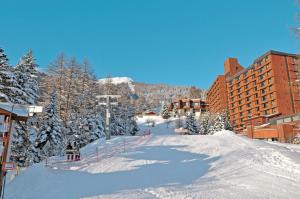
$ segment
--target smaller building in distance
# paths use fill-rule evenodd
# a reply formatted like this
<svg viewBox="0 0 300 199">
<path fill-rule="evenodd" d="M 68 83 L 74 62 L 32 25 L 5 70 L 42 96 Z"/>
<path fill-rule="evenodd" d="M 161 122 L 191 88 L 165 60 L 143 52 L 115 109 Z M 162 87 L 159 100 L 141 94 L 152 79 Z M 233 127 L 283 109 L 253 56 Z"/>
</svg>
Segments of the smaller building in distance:
<svg viewBox="0 0 300 199">
<path fill-rule="evenodd" d="M 194 113 L 196 117 L 198 117 L 203 113 L 207 112 L 208 110 L 208 104 L 206 100 L 199 99 L 195 99 L 183 98 L 184 99 L 180 99 L 176 100 L 170 104 L 169 110 L 171 111 L 175 111 L 173 110 L 176 109 L 179 115 L 185 115 L 190 113 Z"/>
<path fill-rule="evenodd" d="M 210 106 L 209 107 L 209 111 L 212 113 L 220 113 L 226 111 L 228 106 L 227 90 L 226 83 L 226 79 L 224 75 L 219 75 L 216 79 L 212 85 L 209 89 L 207 93 L 207 100 Z"/>
</svg>

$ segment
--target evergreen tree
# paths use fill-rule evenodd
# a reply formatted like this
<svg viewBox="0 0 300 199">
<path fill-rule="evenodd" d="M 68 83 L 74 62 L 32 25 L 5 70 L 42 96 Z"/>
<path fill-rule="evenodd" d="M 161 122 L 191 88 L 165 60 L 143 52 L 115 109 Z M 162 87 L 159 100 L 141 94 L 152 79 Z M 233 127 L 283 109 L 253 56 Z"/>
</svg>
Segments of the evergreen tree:
<svg viewBox="0 0 300 199">
<path fill-rule="evenodd" d="M 139 130 L 140 130 L 136 122 L 135 118 L 132 118 L 130 121 L 129 126 L 129 130 L 130 134 L 134 136 L 135 135 L 136 135 Z"/>
<path fill-rule="evenodd" d="M 38 95 L 38 86 L 37 75 L 38 73 L 36 69 L 37 65 L 34 58 L 31 49 L 27 54 L 23 56 L 19 62 L 14 70 L 15 75 L 19 89 L 25 93 L 24 99 L 27 105 L 28 104 L 34 104 L 36 103 L 39 96 Z"/>
<path fill-rule="evenodd" d="M 199 134 L 200 134 L 204 135 L 209 134 L 210 129 L 213 124 L 214 117 L 209 112 L 205 112 L 207 113 L 202 114 L 199 119 Z"/>
<path fill-rule="evenodd" d="M 196 122 L 195 117 L 193 113 L 191 113 L 187 115 L 186 120 L 186 129 L 188 130 L 188 134 L 198 134 L 198 128 Z"/>
<path fill-rule="evenodd" d="M 35 104 L 38 98 L 38 87 L 36 66 L 38 66 L 34 63 L 34 59 L 32 55 L 32 51 L 29 51 L 26 55 L 22 57 L 20 61 L 14 70 L 14 78 L 17 80 L 15 84 L 19 92 L 16 92 L 14 97 L 10 101 L 14 103 L 21 104 Z M 36 135 L 35 128 L 35 124 L 30 120 L 32 119 L 34 120 L 36 118 L 29 118 L 29 120 L 27 123 L 21 122 L 17 122 L 15 126 L 15 130 L 13 131 L 12 144 L 12 152 L 14 161 L 17 162 L 21 166 L 27 166 L 34 162 L 40 161 L 39 155 L 34 146 L 34 142 Z"/>
<path fill-rule="evenodd" d="M 225 130 L 229 130 L 232 131 L 233 129 L 230 123 L 229 119 L 229 115 L 227 111 L 225 111 L 221 113 L 221 116 L 224 123 L 224 128 Z"/>
<path fill-rule="evenodd" d="M 178 115 L 178 110 L 176 106 L 174 106 L 173 111 L 174 118 L 175 117 L 179 116 Z"/>
<path fill-rule="evenodd" d="M 23 104 L 25 103 L 24 98 L 25 93 L 22 92 L 19 88 L 18 83 L 15 76 L 13 72 L 13 68 L 9 65 L 7 56 L 4 52 L 4 50 L 0 48 L 0 101 L 3 102 L 9 102 Z"/>
<path fill-rule="evenodd" d="M 162 107 L 161 114 L 162 118 L 165 119 L 169 119 L 171 117 L 170 114 L 169 109 L 168 111 L 168 107 L 165 103 Z"/>
<path fill-rule="evenodd" d="M 104 128 L 102 122 L 103 120 L 100 114 L 94 114 L 94 113 L 90 111 L 90 113 L 84 114 L 84 118 L 81 118 L 80 122 L 79 123 L 79 134 L 77 137 L 77 143 L 78 143 L 80 147 L 82 147 L 104 136 Z"/>
<path fill-rule="evenodd" d="M 37 137 L 36 142 L 36 147 L 42 152 L 44 156 L 48 157 L 57 155 L 61 155 L 61 154 L 63 150 L 63 143 L 61 127 L 61 123 L 57 109 L 57 99 L 55 90 L 53 90 L 50 101 L 48 105 L 45 109 L 44 119 L 41 123 L 40 131 Z"/>
<path fill-rule="evenodd" d="M 217 114 L 215 115 L 211 118 L 210 125 L 208 132 L 208 134 L 213 134 L 217 132 L 225 129 L 225 123 L 224 118 L 220 115 L 222 114 Z"/>
<path fill-rule="evenodd" d="M 23 122 L 17 122 L 14 129 L 12 138 L 11 157 L 11 161 L 15 162 L 18 166 L 28 166 L 32 164 L 40 161 L 40 157 L 37 150 L 35 149 L 34 145 L 33 145 L 36 134 L 35 135 L 36 132 L 32 129 L 28 132 L 27 125 Z"/>
</svg>

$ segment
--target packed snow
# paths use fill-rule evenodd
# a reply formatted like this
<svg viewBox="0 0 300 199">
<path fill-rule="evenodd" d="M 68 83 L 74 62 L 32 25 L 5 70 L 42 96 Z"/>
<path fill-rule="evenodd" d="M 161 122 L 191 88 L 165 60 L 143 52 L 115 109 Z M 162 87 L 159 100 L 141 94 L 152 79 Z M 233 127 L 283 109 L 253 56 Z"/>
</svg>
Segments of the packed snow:
<svg viewBox="0 0 300 199">
<path fill-rule="evenodd" d="M 119 84 L 128 84 L 129 87 L 132 92 L 134 92 L 135 91 L 133 83 L 133 79 L 128 77 L 111 77 L 112 84 L 118 85 Z M 107 78 L 102 78 L 104 79 L 100 79 L 97 81 L 101 84 L 105 84 L 107 80 Z"/>
<path fill-rule="evenodd" d="M 283 198 L 295 199 L 300 198 L 300 151 L 298 146 L 283 144 L 270 143 L 258 140 L 253 140 L 235 134 L 229 131 L 222 131 L 212 135 L 179 135 L 174 133 L 173 122 L 166 122 L 158 117 L 154 117 L 155 127 L 150 126 L 145 118 L 139 118 L 138 123 L 141 130 L 138 136 L 125 136 L 113 137 L 110 141 L 98 140 L 88 145 L 81 150 L 82 158 L 77 162 L 66 162 L 60 157 L 50 158 L 45 167 L 45 162 L 33 166 L 24 171 L 13 180 L 7 183 L 5 198 L 14 199 L 75 199 L 79 198 L 86 199 L 111 199 L 128 198 L 132 199 L 165 198 L 173 199 L 194 198 Z"/>
</svg>

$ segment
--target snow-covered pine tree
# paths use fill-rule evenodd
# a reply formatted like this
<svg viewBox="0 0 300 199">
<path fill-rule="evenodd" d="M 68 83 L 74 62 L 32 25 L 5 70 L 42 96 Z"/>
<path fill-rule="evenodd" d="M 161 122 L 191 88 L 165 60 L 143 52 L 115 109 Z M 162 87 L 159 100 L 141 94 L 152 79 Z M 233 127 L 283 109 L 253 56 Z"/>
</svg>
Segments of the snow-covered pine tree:
<svg viewBox="0 0 300 199">
<path fill-rule="evenodd" d="M 225 130 L 229 130 L 232 131 L 233 129 L 231 124 L 230 124 L 228 111 L 223 111 L 221 114 L 222 119 L 224 123 L 224 128 Z"/>
<path fill-rule="evenodd" d="M 166 104 L 163 104 L 161 112 L 161 117 L 164 119 L 169 119 L 171 117 L 170 114 L 168 107 Z"/>
<path fill-rule="evenodd" d="M 193 113 L 191 113 L 187 115 L 186 120 L 186 128 L 188 132 L 188 134 L 192 135 L 193 134 L 198 134 L 199 132 L 198 133 L 198 128 L 196 123 L 195 116 Z"/>
<path fill-rule="evenodd" d="M 16 67 L 13 71 L 18 91 L 10 101 L 14 103 L 21 104 L 35 104 L 38 98 L 38 86 L 36 65 L 33 57 L 31 49 L 26 55 L 22 57 L 20 61 Z M 12 144 L 12 159 L 20 166 L 27 166 L 34 162 L 38 162 L 40 159 L 39 155 L 34 146 L 34 141 L 36 137 L 35 125 L 37 125 L 36 121 L 34 125 L 30 117 L 28 123 L 21 122 L 17 122 L 15 126 L 15 130 L 13 131 Z"/>
<path fill-rule="evenodd" d="M 213 134 L 217 132 L 225 129 L 225 122 L 222 117 L 219 113 L 215 115 L 211 118 L 210 122 L 210 126 L 208 132 L 208 134 Z"/>
<path fill-rule="evenodd" d="M 135 118 L 131 118 L 129 125 L 129 132 L 132 136 L 136 135 L 139 130 L 140 130 L 136 122 Z"/>
<path fill-rule="evenodd" d="M 79 145 L 80 148 L 100 138 L 100 137 L 104 137 L 104 129 L 102 121 L 104 121 L 103 120 L 100 114 L 94 114 L 90 109 L 89 113 L 84 114 L 83 116 L 84 117 L 80 119 L 79 124 L 79 132 L 78 136 L 76 140 Z"/>
<path fill-rule="evenodd" d="M 15 162 L 17 165 L 22 167 L 31 165 L 32 163 L 36 163 L 40 161 L 40 157 L 37 150 L 36 149 L 33 144 L 35 136 L 35 132 L 29 131 L 28 132 L 27 126 L 26 124 L 19 122 L 17 122 L 13 131 L 13 135 L 11 151 L 11 161 Z"/>
<path fill-rule="evenodd" d="M 27 104 L 34 104 L 36 103 L 39 96 L 38 95 L 38 89 L 39 89 L 37 77 L 38 73 L 36 67 L 37 69 L 37 65 L 34 58 L 31 49 L 28 53 L 23 56 L 19 62 L 14 70 L 14 71 L 19 89 L 23 91 L 26 95 L 24 96 Z"/>
<path fill-rule="evenodd" d="M 47 107 L 45 108 L 43 120 L 41 123 L 40 131 L 37 136 L 36 143 L 36 148 L 37 148 L 41 151 L 44 156 L 48 157 L 57 155 L 61 155 L 63 151 L 63 143 L 61 127 L 61 123 L 57 109 L 57 101 L 56 92 L 57 91 L 53 90 L 50 101 Z"/>
<path fill-rule="evenodd" d="M 179 116 L 178 115 L 178 110 L 176 106 L 174 106 L 173 111 L 174 118 L 175 117 Z"/>
<path fill-rule="evenodd" d="M 136 135 L 136 134 L 139 130 L 139 128 L 136 122 L 135 113 L 135 107 L 130 104 L 130 105 L 127 106 L 127 111 L 126 109 L 127 113 L 127 118 L 125 119 L 129 120 L 125 123 L 127 123 L 127 135 L 134 135 L 132 136 Z"/>
<path fill-rule="evenodd" d="M 7 56 L 4 52 L 4 50 L 0 48 L 0 101 L 3 102 L 8 102 L 24 104 L 25 103 L 24 98 L 24 94 L 19 88 L 18 83 L 16 80 L 15 74 L 13 72 L 13 68 L 9 65 Z"/>
</svg>

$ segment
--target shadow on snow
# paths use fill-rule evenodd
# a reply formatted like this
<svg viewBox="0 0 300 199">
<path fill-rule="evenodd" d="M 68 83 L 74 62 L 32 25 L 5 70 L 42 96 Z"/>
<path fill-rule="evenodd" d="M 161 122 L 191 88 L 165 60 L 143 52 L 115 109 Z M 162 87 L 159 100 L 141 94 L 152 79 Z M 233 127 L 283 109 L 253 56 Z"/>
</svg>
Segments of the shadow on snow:
<svg viewBox="0 0 300 199">
<path fill-rule="evenodd" d="M 75 198 L 96 196 L 106 194 L 112 194 L 123 190 L 140 189 L 151 187 L 159 187 L 177 184 L 182 185 L 187 185 L 198 179 L 208 171 L 211 163 L 217 159 L 217 158 L 208 159 L 208 155 L 192 153 L 180 150 L 183 146 L 146 146 L 144 147 L 139 147 L 135 154 L 124 154 L 120 155 L 130 159 L 127 161 L 145 160 L 145 164 L 149 160 L 160 161 L 162 162 L 141 165 L 132 170 L 107 173 L 102 173 L 92 174 L 84 172 L 72 171 L 50 170 L 47 175 L 48 180 L 41 177 L 33 182 L 32 183 L 33 188 L 39 187 L 45 190 L 38 190 L 39 193 L 44 193 L 48 196 L 45 198 Z M 33 192 L 31 198 L 38 198 L 38 194 L 36 197 Z M 50 189 L 56 189 L 56 191 L 47 191 Z M 10 187 L 13 189 L 13 182 Z M 27 175 L 26 180 L 30 179 Z M 25 175 L 31 171 L 24 173 Z M 56 193 L 60 195 L 52 195 Z"/>
</svg>

